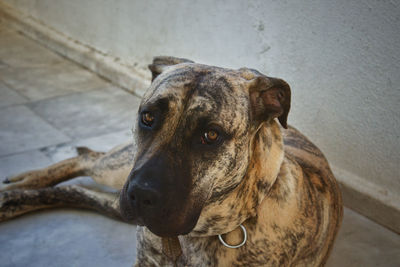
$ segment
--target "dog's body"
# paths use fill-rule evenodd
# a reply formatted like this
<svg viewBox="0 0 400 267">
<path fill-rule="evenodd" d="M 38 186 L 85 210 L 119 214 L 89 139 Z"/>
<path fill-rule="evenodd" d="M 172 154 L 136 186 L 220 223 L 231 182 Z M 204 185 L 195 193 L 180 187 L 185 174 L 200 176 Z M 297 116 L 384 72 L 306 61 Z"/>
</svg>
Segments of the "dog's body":
<svg viewBox="0 0 400 267">
<path fill-rule="evenodd" d="M 74 186 L 64 187 L 50 187 L 64 180 L 81 175 L 90 175 L 97 182 L 118 189 L 122 189 L 120 200 L 122 216 L 125 220 L 138 224 L 138 266 L 319 266 L 326 262 L 342 219 L 342 205 L 340 191 L 324 156 L 313 144 L 293 127 L 282 131 L 275 118 L 285 127 L 290 104 L 290 88 L 281 80 L 267 77 L 253 70 L 243 69 L 236 71 L 207 66 L 176 58 L 156 58 L 150 68 L 153 73 L 153 82 L 140 107 L 136 132 L 137 145 L 127 144 L 104 154 L 80 148 L 78 157 L 67 160 L 43 170 L 26 173 L 10 179 L 1 187 L 0 210 L 1 221 L 35 209 L 59 206 L 70 206 L 91 208 L 120 219 L 119 205 L 113 199 L 112 195 Z M 164 241 L 178 237 L 182 255 L 173 260 L 165 248 Z M 246 228 L 248 238 L 245 245 L 236 249 L 224 247 L 219 240 L 218 234 L 229 244 L 239 244 L 243 238 L 240 223 Z"/>
<path fill-rule="evenodd" d="M 340 199 L 340 193 L 326 161 L 319 150 L 294 128 L 289 128 L 285 133 L 285 157 L 280 168 L 280 172 L 268 198 L 264 198 L 258 206 L 253 209 L 254 214 L 242 223 L 247 228 L 248 240 L 245 246 L 235 249 L 224 247 L 215 234 L 229 232 L 224 238 L 228 244 L 238 244 L 244 239 L 240 228 L 229 227 L 227 223 L 218 222 L 232 213 L 240 213 L 241 209 L 252 210 L 248 202 L 237 201 L 237 196 L 246 186 L 236 188 L 237 194 L 233 199 L 229 210 L 219 209 L 217 204 L 211 208 L 212 216 L 204 216 L 208 229 L 217 228 L 210 236 L 200 237 L 183 236 L 179 237 L 184 255 L 181 259 L 181 266 L 320 266 L 326 262 L 341 221 L 341 203 L 335 201 Z M 161 238 L 153 234 L 145 227 L 139 227 L 138 232 L 139 247 L 138 252 L 138 260 L 145 266 L 150 266 L 155 262 L 159 262 L 161 266 L 168 266 L 169 261 L 162 253 Z M 203 228 L 198 224 L 195 229 Z"/>
</svg>

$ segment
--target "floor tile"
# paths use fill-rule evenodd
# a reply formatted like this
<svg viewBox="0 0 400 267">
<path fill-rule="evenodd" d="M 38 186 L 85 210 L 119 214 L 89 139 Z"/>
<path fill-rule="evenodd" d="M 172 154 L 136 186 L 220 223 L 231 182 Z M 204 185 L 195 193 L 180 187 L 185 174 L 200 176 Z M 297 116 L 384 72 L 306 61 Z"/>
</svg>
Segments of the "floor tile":
<svg viewBox="0 0 400 267">
<path fill-rule="evenodd" d="M 140 99 L 116 87 L 111 87 L 105 89 L 92 91 L 79 94 L 74 94 L 36 102 L 28 104 L 34 111 L 53 125 L 69 136 L 75 139 L 85 138 L 108 133 L 129 129 L 132 127 Z"/>
<path fill-rule="evenodd" d="M 53 127 L 30 110 L 25 106 L 21 105 L 19 106 L 15 106 L 3 108 L 0 111 L 0 156 L 5 155 L 12 154 L 24 151 L 31 150 L 59 143 L 70 141 L 70 138 L 58 130 Z"/>
<path fill-rule="evenodd" d="M 63 62 L 57 64 L 39 67 L 0 68 L 0 78 L 10 87 L 29 99 L 35 101 L 78 92 L 87 91 L 99 88 L 110 86 L 110 84 L 93 73 L 69 62 Z"/>
<path fill-rule="evenodd" d="M 19 104 L 21 104 L 27 102 L 27 99 L 19 94 L 15 91 L 11 89 L 2 82 L 0 80 L 0 108 L 3 107 Z"/>
<path fill-rule="evenodd" d="M 0 69 L 4 68 L 9 67 L 5 62 L 0 59 Z"/>
<path fill-rule="evenodd" d="M 400 236 L 381 226 L 375 223 L 361 215 L 349 209 L 345 208 L 344 213 L 344 220 L 332 253 L 328 262 L 327 267 L 334 267 L 338 266 L 343 267 L 370 266 L 395 267 L 400 266 Z"/>
<path fill-rule="evenodd" d="M 21 266 L 39 267 L 48 266 L 68 267 L 73 266 L 94 266 L 98 267 L 121 266 L 132 266 L 136 256 L 136 246 L 135 227 L 91 212 L 68 210 L 58 210 L 49 212 L 41 212 L 23 216 L 14 220 L 6 222 L 0 224 L 0 258 L 2 267 Z"/>
<path fill-rule="evenodd" d="M 8 156 L 0 157 L 0 182 L 5 178 L 11 176 L 19 174 L 23 172 L 32 170 L 46 167 L 53 163 L 50 158 L 43 153 L 38 150 L 33 150 L 31 151 L 25 152 Z"/>
</svg>

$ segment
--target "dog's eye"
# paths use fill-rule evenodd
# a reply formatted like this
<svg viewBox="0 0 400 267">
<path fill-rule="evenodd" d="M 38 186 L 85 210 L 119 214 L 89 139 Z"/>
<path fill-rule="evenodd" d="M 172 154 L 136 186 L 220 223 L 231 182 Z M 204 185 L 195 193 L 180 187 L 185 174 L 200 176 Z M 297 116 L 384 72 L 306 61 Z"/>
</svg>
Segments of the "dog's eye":
<svg viewBox="0 0 400 267">
<path fill-rule="evenodd" d="M 215 142 L 219 139 L 219 133 L 217 131 L 213 130 L 209 130 L 205 132 L 201 138 L 201 143 L 204 144 L 211 144 Z"/>
<path fill-rule="evenodd" d="M 150 127 L 151 127 L 154 122 L 154 120 L 155 120 L 153 115 L 149 112 L 143 112 L 141 116 L 141 121 L 145 126 Z"/>
</svg>

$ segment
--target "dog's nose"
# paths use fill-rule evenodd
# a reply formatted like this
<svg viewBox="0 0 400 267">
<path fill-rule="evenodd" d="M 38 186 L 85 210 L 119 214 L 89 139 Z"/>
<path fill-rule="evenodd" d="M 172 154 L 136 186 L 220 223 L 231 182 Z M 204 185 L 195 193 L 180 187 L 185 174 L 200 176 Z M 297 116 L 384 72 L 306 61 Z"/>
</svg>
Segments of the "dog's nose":
<svg viewBox="0 0 400 267">
<path fill-rule="evenodd" d="M 152 208 L 157 207 L 160 202 L 161 194 L 156 190 L 150 187 L 148 183 L 144 182 L 143 183 L 139 183 L 132 181 L 129 185 L 127 193 L 134 205 L 139 206 L 145 208 Z"/>
</svg>

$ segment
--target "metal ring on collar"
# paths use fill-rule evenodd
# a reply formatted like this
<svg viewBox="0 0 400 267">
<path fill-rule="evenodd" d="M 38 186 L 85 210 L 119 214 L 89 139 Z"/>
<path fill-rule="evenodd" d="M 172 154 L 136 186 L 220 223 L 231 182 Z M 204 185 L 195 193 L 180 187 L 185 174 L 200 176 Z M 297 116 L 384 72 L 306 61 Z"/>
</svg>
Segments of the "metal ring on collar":
<svg viewBox="0 0 400 267">
<path fill-rule="evenodd" d="M 240 244 L 236 245 L 230 245 L 226 243 L 223 239 L 221 235 L 218 235 L 220 242 L 225 246 L 229 248 L 238 248 L 242 246 L 246 243 L 247 239 L 247 232 L 245 228 L 242 224 L 238 225 L 240 226 L 243 232 L 244 238 L 242 242 Z"/>
</svg>

